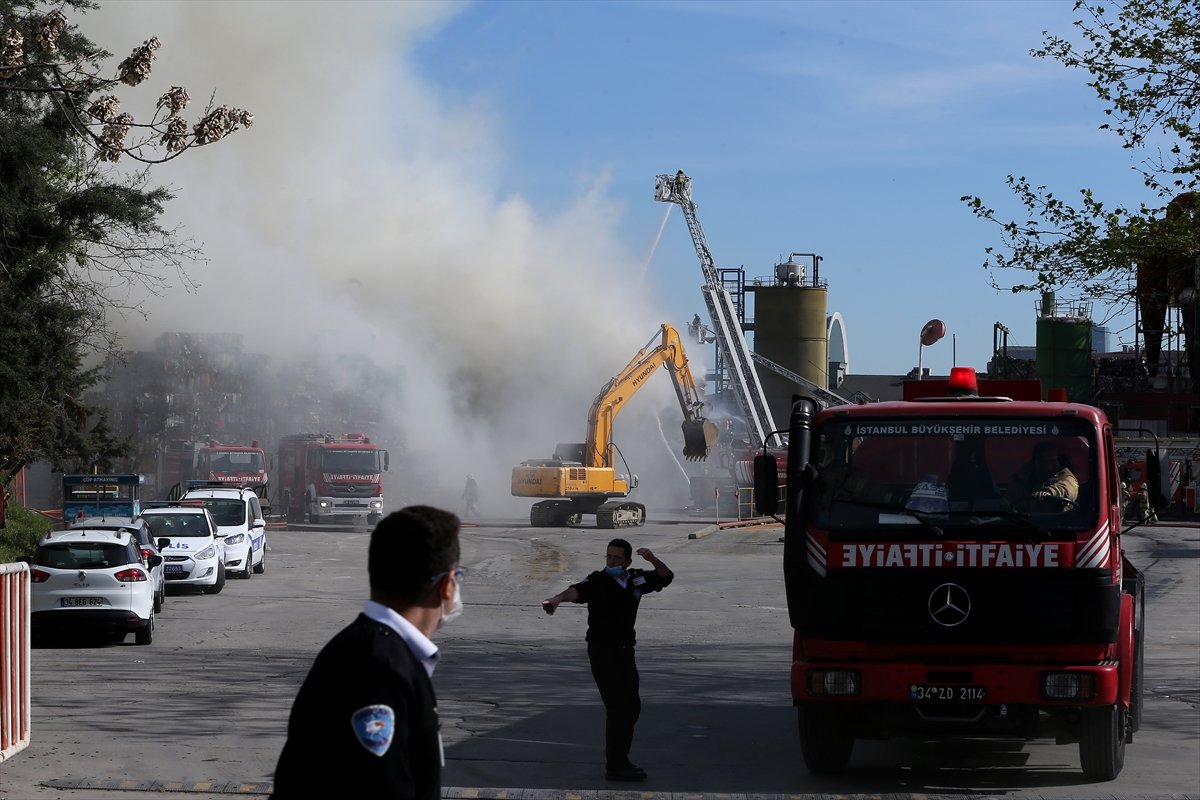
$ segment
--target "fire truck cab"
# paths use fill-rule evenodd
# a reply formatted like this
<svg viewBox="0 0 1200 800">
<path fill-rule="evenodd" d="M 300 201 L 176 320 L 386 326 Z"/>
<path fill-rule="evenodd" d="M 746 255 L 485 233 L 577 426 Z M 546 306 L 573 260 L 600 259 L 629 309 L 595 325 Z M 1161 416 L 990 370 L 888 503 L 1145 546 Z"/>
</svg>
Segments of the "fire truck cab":
<svg viewBox="0 0 1200 800">
<path fill-rule="evenodd" d="M 791 682 L 803 757 L 811 772 L 831 772 L 846 767 L 856 739 L 880 739 L 907 734 L 1015 738 L 1053 737 L 1060 744 L 1077 743 L 1083 772 L 1092 780 L 1112 780 L 1122 769 L 1125 747 L 1141 724 L 1144 605 L 1143 576 L 1122 554 L 1122 495 L 1112 427 L 1103 412 L 1089 405 L 980 396 L 973 369 L 957 368 L 935 397 L 820 409 L 813 399 L 798 397 L 790 417 L 786 476 L 784 574 L 790 621 L 794 631 Z M 779 484 L 773 457 L 763 454 L 755 465 L 756 503 L 761 514 L 778 512 Z M 1164 505 L 1157 459 L 1151 459 L 1153 477 L 1152 502 Z"/>
</svg>

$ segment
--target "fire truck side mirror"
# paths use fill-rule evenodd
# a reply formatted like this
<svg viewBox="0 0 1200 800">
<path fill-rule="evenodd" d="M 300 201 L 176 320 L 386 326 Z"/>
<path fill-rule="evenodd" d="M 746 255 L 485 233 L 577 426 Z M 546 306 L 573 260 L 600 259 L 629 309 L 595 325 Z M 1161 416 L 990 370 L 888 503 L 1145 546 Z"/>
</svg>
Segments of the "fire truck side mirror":
<svg viewBox="0 0 1200 800">
<path fill-rule="evenodd" d="M 1148 494 L 1150 505 L 1155 509 L 1161 510 L 1167 507 L 1170 503 L 1171 494 L 1169 465 L 1166 456 L 1160 456 L 1153 450 L 1147 450 L 1145 459 L 1146 471 L 1144 489 Z"/>
<path fill-rule="evenodd" d="M 753 465 L 756 511 L 762 516 L 774 516 L 778 510 L 779 487 L 778 483 L 777 462 L 775 456 L 769 453 L 760 453 L 755 455 Z"/>
<path fill-rule="evenodd" d="M 389 453 L 386 449 L 383 453 L 383 470 L 387 472 L 389 468 L 390 458 Z"/>
</svg>

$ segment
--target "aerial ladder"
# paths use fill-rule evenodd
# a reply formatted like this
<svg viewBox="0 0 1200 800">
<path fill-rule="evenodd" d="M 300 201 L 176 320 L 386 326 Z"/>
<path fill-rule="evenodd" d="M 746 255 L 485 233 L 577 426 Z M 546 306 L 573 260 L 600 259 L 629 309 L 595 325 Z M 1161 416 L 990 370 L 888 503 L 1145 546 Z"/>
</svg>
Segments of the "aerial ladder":
<svg viewBox="0 0 1200 800">
<path fill-rule="evenodd" d="M 752 353 L 751 357 L 755 362 L 803 387 L 816 399 L 826 407 L 851 404 L 852 401 L 832 391 L 757 353 Z"/>
<path fill-rule="evenodd" d="M 756 373 L 751 362 L 755 362 L 803 387 L 816 399 L 827 407 L 852 403 L 848 399 L 759 354 L 749 352 L 731 294 L 724 286 L 707 245 L 691 196 L 691 179 L 680 171 L 673 175 L 659 175 L 656 180 L 656 200 L 676 203 L 681 207 L 696 250 L 700 258 L 705 284 L 702 290 L 714 328 L 713 332 L 719 344 L 723 361 L 730 367 L 733 377 L 730 381 L 742 410 L 756 438 L 755 445 L 760 446 L 775 428 Z"/>
<path fill-rule="evenodd" d="M 673 203 L 680 206 L 701 264 L 705 282 L 702 291 L 722 358 L 731 374 L 730 384 L 748 425 L 754 447 L 762 447 L 775 429 L 774 422 L 752 362 L 752 355 L 746 342 L 730 292 L 724 287 L 706 242 L 691 196 L 691 179 L 681 170 L 674 175 L 660 175 L 656 177 L 655 196 L 656 201 Z"/>
</svg>

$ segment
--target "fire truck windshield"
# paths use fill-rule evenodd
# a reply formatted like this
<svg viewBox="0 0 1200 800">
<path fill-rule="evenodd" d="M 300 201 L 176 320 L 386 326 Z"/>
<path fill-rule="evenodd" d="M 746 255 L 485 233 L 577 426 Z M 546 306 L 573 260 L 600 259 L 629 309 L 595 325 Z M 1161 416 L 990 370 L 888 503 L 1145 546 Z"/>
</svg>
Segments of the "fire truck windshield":
<svg viewBox="0 0 1200 800">
<path fill-rule="evenodd" d="M 1015 418 L 892 418 L 885 420 L 832 420 L 814 433 L 812 461 L 818 472 L 805 501 L 813 525 L 830 531 L 886 528 L 886 536 L 928 537 L 930 531 L 977 529 L 981 536 L 996 536 L 995 525 L 1019 530 L 1020 534 L 1074 531 L 1096 523 L 1096 437 L 1087 424 L 1076 420 Z"/>
<path fill-rule="evenodd" d="M 362 450 L 328 449 L 323 452 L 322 461 L 322 468 L 324 472 L 371 474 L 380 472 L 379 451 L 375 450 Z"/>
<path fill-rule="evenodd" d="M 209 470 L 246 473 L 259 472 L 263 470 L 263 455 L 257 452 L 245 451 L 232 451 L 230 452 L 216 452 L 211 454 L 209 461 Z"/>
</svg>

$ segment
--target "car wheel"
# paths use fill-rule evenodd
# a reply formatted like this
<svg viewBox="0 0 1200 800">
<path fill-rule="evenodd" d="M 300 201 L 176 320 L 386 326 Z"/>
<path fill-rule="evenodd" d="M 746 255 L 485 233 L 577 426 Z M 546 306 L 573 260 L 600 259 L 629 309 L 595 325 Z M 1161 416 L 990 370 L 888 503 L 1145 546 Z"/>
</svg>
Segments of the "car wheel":
<svg viewBox="0 0 1200 800">
<path fill-rule="evenodd" d="M 252 567 L 253 557 L 253 552 L 251 548 L 247 548 L 244 564 L 244 569 L 240 572 L 239 577 L 244 580 L 248 580 L 252 577 L 253 571 Z"/>
<path fill-rule="evenodd" d="M 259 574 L 264 574 L 266 570 L 266 548 L 264 543 L 264 545 L 259 563 L 254 567 L 254 571 Z"/>
<path fill-rule="evenodd" d="M 155 624 L 155 617 L 153 613 L 145 624 L 135 632 L 135 640 L 137 645 L 148 645 L 152 644 Z"/>
<path fill-rule="evenodd" d="M 153 600 L 153 613 L 159 613 L 162 609 L 162 595 L 165 590 L 159 590 L 155 592 Z"/>
<path fill-rule="evenodd" d="M 216 582 L 211 586 L 203 587 L 202 591 L 207 594 L 219 594 L 222 590 L 224 586 L 226 577 L 224 564 L 220 563 L 218 566 L 218 576 Z"/>
</svg>

